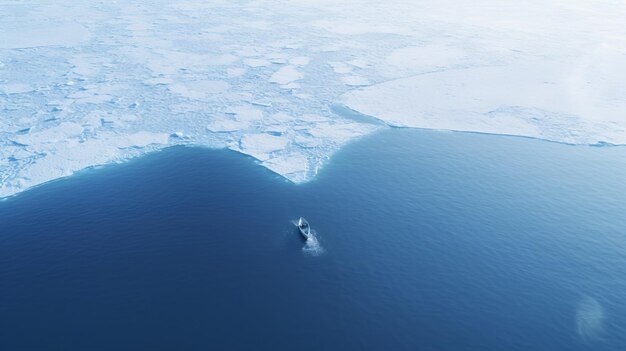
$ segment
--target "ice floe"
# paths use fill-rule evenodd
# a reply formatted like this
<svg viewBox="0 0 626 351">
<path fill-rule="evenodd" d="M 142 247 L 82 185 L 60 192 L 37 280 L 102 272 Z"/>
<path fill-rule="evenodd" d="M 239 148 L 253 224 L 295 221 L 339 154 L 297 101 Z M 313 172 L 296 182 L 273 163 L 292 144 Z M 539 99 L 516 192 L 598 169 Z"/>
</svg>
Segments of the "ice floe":
<svg viewBox="0 0 626 351">
<path fill-rule="evenodd" d="M 270 82 L 275 83 L 282 84 L 284 85 L 300 79 L 303 77 L 302 73 L 298 71 L 295 67 L 291 66 L 286 66 L 281 68 L 273 74 L 270 78 Z"/>
</svg>

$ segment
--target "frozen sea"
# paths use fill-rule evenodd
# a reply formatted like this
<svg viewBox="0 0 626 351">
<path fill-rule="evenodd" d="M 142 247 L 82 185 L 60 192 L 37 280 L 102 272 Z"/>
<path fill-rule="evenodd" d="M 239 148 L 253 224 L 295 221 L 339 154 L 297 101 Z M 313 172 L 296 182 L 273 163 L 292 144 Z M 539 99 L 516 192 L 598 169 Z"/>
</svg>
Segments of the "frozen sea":
<svg viewBox="0 0 626 351">
<path fill-rule="evenodd" d="M 232 151 L 177 146 L 126 163 L 89 170 L 27 191 L 0 203 L 0 350 L 290 350 L 575 350 L 614 351 L 626 348 L 626 150 L 620 147 L 573 146 L 525 138 L 406 129 L 389 129 L 364 138 L 340 150 L 312 182 L 296 185 L 258 165 L 256 160 Z M 303 214 L 316 232 L 320 250 L 309 250 L 290 221 Z"/>
<path fill-rule="evenodd" d="M 352 141 L 388 126 L 464 131 L 524 136 L 577 145 L 626 144 L 626 25 L 626 3 L 601 0 L 567 2 L 478 0 L 470 2 L 446 0 L 339 0 L 238 0 L 234 1 L 166 0 L 129 2 L 26 0 L 22 1 L 0 0 L 0 115 L 0 198 L 8 197 L 35 186 L 74 174 L 90 167 L 121 162 L 173 146 L 185 145 L 234 150 L 257 159 L 260 165 L 298 184 L 313 179 L 335 152 Z"/>
</svg>

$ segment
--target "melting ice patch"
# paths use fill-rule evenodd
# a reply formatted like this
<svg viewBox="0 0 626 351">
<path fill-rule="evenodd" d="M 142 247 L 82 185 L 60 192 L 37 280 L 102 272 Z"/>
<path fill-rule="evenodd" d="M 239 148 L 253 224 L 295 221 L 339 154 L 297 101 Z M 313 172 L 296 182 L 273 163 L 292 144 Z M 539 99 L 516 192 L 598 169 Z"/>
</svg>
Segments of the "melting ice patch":
<svg viewBox="0 0 626 351">
<path fill-rule="evenodd" d="M 591 297 L 585 297 L 577 304 L 576 317 L 576 323 L 577 331 L 580 337 L 587 341 L 600 337 L 604 329 L 605 315 L 604 307 L 595 299 Z"/>
<path fill-rule="evenodd" d="M 236 2 L 185 0 L 138 2 L 62 1 L 0 1 L 0 34 L 0 199 L 92 166 L 121 161 L 175 145 L 195 145 L 231 149 L 258 158 L 259 164 L 296 183 L 312 179 L 330 156 L 349 141 L 390 125 L 519 135 L 577 144 L 626 144 L 626 40 L 626 3 L 618 2 L 472 1 L 345 0 L 339 3 L 327 1 L 244 0 Z"/>
</svg>

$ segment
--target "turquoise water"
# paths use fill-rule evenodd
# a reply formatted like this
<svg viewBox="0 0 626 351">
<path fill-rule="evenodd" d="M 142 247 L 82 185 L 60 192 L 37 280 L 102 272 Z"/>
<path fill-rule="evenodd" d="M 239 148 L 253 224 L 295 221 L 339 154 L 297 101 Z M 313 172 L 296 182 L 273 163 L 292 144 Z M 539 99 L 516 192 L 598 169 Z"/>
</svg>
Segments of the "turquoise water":
<svg viewBox="0 0 626 351">
<path fill-rule="evenodd" d="M 578 147 L 521 138 L 442 132 L 392 129 L 355 142 L 336 154 L 313 182 L 295 186 L 235 152 L 177 147 L 123 164 L 93 170 L 42 186 L 0 203 L 0 350 L 223 350 L 227 349 L 310 350 L 618 350 L 626 348 L 626 149 L 619 147 Z M 291 222 L 302 214 L 310 221 L 320 245 L 317 249 L 305 245 Z"/>
</svg>

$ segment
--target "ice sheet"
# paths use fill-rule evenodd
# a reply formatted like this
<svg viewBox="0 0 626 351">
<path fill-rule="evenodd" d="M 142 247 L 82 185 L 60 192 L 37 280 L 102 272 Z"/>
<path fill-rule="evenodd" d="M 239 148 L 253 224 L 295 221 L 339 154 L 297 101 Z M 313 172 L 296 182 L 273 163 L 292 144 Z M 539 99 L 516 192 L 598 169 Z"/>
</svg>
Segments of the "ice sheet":
<svg viewBox="0 0 626 351">
<path fill-rule="evenodd" d="M 350 108 L 364 114 L 376 117 L 393 126 L 455 130 L 524 136 L 574 144 L 626 144 L 626 87 L 623 83 L 626 78 L 626 71 L 603 74 L 596 72 L 589 76 L 587 71 L 572 71 L 573 67 L 564 66 L 559 62 L 542 62 L 529 65 L 513 65 L 449 70 L 390 81 L 346 94 L 341 99 Z"/>
</svg>

